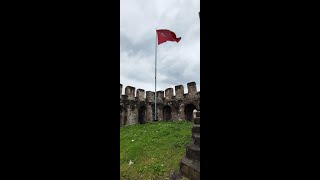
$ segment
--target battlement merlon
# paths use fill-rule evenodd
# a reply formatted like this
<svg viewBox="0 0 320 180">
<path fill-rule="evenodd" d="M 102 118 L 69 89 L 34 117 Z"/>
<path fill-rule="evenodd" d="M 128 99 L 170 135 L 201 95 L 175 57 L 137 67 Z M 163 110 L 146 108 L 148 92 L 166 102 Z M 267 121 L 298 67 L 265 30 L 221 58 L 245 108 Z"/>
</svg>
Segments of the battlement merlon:
<svg viewBox="0 0 320 180">
<path fill-rule="evenodd" d="M 184 96 L 184 86 L 182 85 L 179 85 L 175 86 L 175 96 L 176 98 L 180 98 Z"/>
<path fill-rule="evenodd" d="M 125 89 L 125 95 L 129 96 L 128 97 L 128 100 L 134 100 L 135 98 L 135 87 L 127 86 Z"/>
<path fill-rule="evenodd" d="M 165 91 L 165 99 L 170 99 L 174 96 L 173 89 L 174 88 L 167 88 Z"/>
<path fill-rule="evenodd" d="M 146 102 L 153 102 L 154 100 L 155 93 L 151 91 L 146 91 Z"/>
<path fill-rule="evenodd" d="M 157 91 L 157 99 L 159 99 L 160 97 L 160 99 L 164 98 L 164 91 Z"/>
<path fill-rule="evenodd" d="M 187 82 L 188 94 L 197 94 L 197 90 L 196 83 L 194 82 L 189 82 L 188 84 Z"/>
<path fill-rule="evenodd" d="M 144 100 L 145 98 L 145 90 L 143 89 L 137 89 L 136 96 L 139 100 Z"/>
</svg>

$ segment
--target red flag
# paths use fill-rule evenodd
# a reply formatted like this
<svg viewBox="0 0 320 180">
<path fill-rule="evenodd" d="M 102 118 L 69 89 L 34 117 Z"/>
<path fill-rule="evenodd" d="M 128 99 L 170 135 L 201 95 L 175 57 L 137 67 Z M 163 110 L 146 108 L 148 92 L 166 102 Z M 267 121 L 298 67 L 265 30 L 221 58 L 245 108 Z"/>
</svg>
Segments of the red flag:
<svg viewBox="0 0 320 180">
<path fill-rule="evenodd" d="M 181 37 L 177 38 L 175 33 L 169 30 L 163 29 L 159 29 L 161 30 L 155 30 L 157 31 L 158 41 L 158 45 L 167 41 L 176 41 L 178 43 L 181 39 Z"/>
</svg>

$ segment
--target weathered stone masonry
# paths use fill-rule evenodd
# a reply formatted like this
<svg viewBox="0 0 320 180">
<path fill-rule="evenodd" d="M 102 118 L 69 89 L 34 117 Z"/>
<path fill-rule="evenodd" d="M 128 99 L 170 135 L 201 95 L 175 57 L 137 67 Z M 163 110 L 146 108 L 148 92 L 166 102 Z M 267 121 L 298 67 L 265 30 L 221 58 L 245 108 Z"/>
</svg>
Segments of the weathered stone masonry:
<svg viewBox="0 0 320 180">
<path fill-rule="evenodd" d="M 195 81 L 187 84 L 188 93 L 185 94 L 183 85 L 179 85 L 175 86 L 175 96 L 174 93 L 173 88 L 168 88 L 164 91 L 157 91 L 157 120 L 169 120 L 173 121 L 182 120 L 192 120 L 193 116 L 193 109 L 200 110 L 200 90 L 198 93 Z M 154 97 L 155 93 L 151 91 L 144 91 L 143 89 L 139 89 L 135 90 L 135 87 L 127 86 L 125 89 L 125 95 L 122 94 L 122 84 L 120 84 L 120 127 L 126 125 L 141 123 L 154 120 Z"/>
</svg>

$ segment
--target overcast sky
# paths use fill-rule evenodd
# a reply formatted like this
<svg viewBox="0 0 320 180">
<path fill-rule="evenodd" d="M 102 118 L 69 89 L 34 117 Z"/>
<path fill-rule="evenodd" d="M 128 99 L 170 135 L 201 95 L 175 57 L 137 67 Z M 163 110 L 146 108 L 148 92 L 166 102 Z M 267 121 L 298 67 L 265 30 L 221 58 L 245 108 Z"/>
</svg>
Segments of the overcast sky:
<svg viewBox="0 0 320 180">
<path fill-rule="evenodd" d="M 143 89 L 146 91 L 155 91 L 155 55 L 156 29 L 167 29 L 176 33 L 177 37 L 181 37 L 180 43 L 168 41 L 157 46 L 157 91 L 169 88 L 173 88 L 177 85 L 183 85 L 187 94 L 187 83 L 192 81 L 196 82 L 198 91 L 200 91 L 200 21 L 198 13 L 200 10 L 200 0 L 120 0 L 120 82 L 123 86 L 123 93 L 126 86 L 132 86 L 138 89 Z"/>
</svg>

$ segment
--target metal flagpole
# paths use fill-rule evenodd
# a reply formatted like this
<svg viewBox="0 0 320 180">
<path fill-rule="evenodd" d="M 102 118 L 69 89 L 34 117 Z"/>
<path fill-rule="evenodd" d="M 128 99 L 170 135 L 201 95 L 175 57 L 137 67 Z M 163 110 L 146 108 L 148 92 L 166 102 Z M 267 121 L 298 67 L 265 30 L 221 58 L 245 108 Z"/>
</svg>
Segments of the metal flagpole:
<svg viewBox="0 0 320 180">
<path fill-rule="evenodd" d="M 156 31 L 156 39 L 155 43 L 156 41 L 155 46 L 155 97 L 154 95 L 155 103 L 155 114 L 154 118 L 155 122 L 157 119 L 157 115 L 156 100 L 156 95 L 157 97 L 156 90 L 156 68 L 157 62 L 156 64 L 157 60 L 157 45 L 158 47 L 157 42 L 158 39 L 157 34 L 157 28 Z"/>
</svg>

